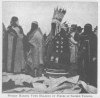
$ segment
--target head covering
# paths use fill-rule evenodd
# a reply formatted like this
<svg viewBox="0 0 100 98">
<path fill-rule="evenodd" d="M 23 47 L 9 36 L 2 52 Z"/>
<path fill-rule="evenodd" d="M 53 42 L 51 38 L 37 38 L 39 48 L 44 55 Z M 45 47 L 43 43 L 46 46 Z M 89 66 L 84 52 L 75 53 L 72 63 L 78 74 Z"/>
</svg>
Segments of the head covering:
<svg viewBox="0 0 100 98">
<path fill-rule="evenodd" d="M 38 22 L 36 21 L 31 22 L 34 24 L 37 24 L 38 26 Z"/>
<path fill-rule="evenodd" d="M 18 21 L 18 17 L 14 16 L 12 17 L 10 22 L 11 26 L 16 26 L 17 25 L 16 22 Z"/>
<path fill-rule="evenodd" d="M 71 28 L 76 29 L 77 27 L 77 25 L 76 24 L 72 24 L 71 27 Z"/>
<path fill-rule="evenodd" d="M 31 25 L 31 31 L 30 29 L 31 32 L 35 31 L 38 27 L 38 22 L 37 21 L 33 21 Z"/>
<path fill-rule="evenodd" d="M 92 25 L 88 23 L 89 24 L 85 24 L 84 29 L 87 28 L 87 29 L 91 29 L 92 31 Z"/>
<path fill-rule="evenodd" d="M 76 24 L 72 24 L 71 27 L 71 29 L 70 30 L 74 32 L 77 28 L 77 25 Z"/>
<path fill-rule="evenodd" d="M 80 27 L 82 26 L 78 26 L 77 29 L 78 33 L 82 33 L 81 32 L 83 28 Z"/>
<path fill-rule="evenodd" d="M 31 25 L 31 28 L 29 32 L 27 33 L 27 37 L 30 36 L 31 32 L 32 34 L 37 28 L 38 30 L 38 22 L 37 21 L 33 21 Z"/>
<path fill-rule="evenodd" d="M 92 25 L 88 23 L 89 24 L 85 24 L 84 29 L 84 33 L 86 34 L 90 34 L 92 31 Z"/>
<path fill-rule="evenodd" d="M 53 18 L 51 19 L 56 19 L 60 21 L 61 22 L 62 21 L 65 14 L 66 14 L 66 10 L 61 8 L 56 7 L 58 8 L 54 9 L 54 11 Z"/>
</svg>

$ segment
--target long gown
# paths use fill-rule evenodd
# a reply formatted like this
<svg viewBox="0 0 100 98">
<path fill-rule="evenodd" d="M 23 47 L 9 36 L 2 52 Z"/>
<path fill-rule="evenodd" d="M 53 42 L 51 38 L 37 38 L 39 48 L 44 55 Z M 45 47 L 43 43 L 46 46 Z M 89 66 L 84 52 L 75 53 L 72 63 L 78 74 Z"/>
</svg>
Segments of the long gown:
<svg viewBox="0 0 100 98">
<path fill-rule="evenodd" d="M 51 53 L 50 54 L 50 60 L 52 68 L 57 69 L 63 69 L 68 70 L 70 65 L 70 53 L 68 39 L 64 30 L 62 29 L 60 30 L 62 31 L 57 34 L 56 35 L 52 41 L 53 44 L 51 45 L 52 49 Z"/>
<path fill-rule="evenodd" d="M 73 32 L 72 34 L 71 32 L 71 37 L 69 38 L 70 48 L 71 57 L 70 58 L 70 63 L 72 64 L 76 64 L 77 62 L 77 58 L 78 48 L 77 41 L 74 40 L 75 32 Z"/>
<path fill-rule="evenodd" d="M 78 67 L 77 65 L 78 51 L 78 45 L 77 44 L 78 42 L 74 40 L 75 32 L 72 32 L 71 35 L 70 39 L 69 37 L 69 41 L 70 55 L 70 62 L 71 66 L 70 71 L 71 76 L 73 76 L 77 75 L 77 71 Z"/>
<path fill-rule="evenodd" d="M 84 62 L 85 77 L 85 81 L 92 85 L 97 86 L 97 37 L 93 32 L 89 32 L 91 33 L 89 35 L 85 33 L 84 33 L 81 35 L 82 37 L 81 41 L 82 39 L 82 46 L 83 44 L 82 50 L 84 50 L 84 54 L 82 55 L 82 59 Z M 93 58 L 96 58 L 94 61 L 93 62 Z"/>
<path fill-rule="evenodd" d="M 8 47 L 7 56 L 7 71 L 10 72 L 17 72 L 17 73 L 21 72 L 22 68 L 23 70 L 25 66 L 24 61 L 24 56 L 23 41 L 23 34 L 22 29 L 19 25 L 19 27 L 12 28 L 13 27 L 9 26 L 7 31 L 8 35 L 8 45 L 7 49 Z M 17 28 L 17 30 L 15 29 Z"/>
<path fill-rule="evenodd" d="M 28 40 L 30 44 L 30 50 L 31 51 L 27 52 L 27 61 L 31 69 L 31 71 L 32 71 L 36 70 L 34 69 L 39 70 L 40 67 L 42 67 L 38 65 L 43 65 L 43 47 L 44 49 L 43 44 L 43 35 L 40 29 L 41 28 L 37 28 L 34 32 L 33 30 L 33 34 L 32 32 L 28 38 Z M 34 71 L 33 74 L 35 74 Z"/>
</svg>

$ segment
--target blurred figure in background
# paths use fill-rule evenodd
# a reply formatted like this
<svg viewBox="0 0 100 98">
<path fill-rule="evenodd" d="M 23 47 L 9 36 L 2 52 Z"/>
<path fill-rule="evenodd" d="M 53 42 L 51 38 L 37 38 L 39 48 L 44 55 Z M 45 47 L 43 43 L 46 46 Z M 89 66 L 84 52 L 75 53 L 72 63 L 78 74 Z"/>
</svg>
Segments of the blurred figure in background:
<svg viewBox="0 0 100 98">
<path fill-rule="evenodd" d="M 83 32 L 82 33 L 83 28 L 80 27 L 82 26 L 78 26 L 77 29 L 78 34 L 79 34 L 78 38 L 77 38 L 79 43 L 78 54 L 78 60 L 77 58 L 78 62 L 77 60 L 78 71 L 78 75 L 80 75 L 80 79 L 84 81 L 85 79 L 84 67 L 83 62 L 83 54 L 84 56 L 82 48 L 83 47 L 82 44 L 81 37 L 83 36 L 81 36 Z"/>
<path fill-rule="evenodd" d="M 23 70 L 25 66 L 24 65 L 24 58 L 23 43 L 23 37 L 24 35 L 22 27 L 19 25 L 19 21 L 17 17 L 15 17 L 15 16 L 11 18 L 10 24 L 7 29 L 7 35 L 8 33 L 7 37 L 8 35 L 7 39 L 8 39 L 7 47 L 8 45 L 7 49 L 8 47 L 7 52 L 7 71 L 10 72 L 17 72 L 15 73 L 19 72 L 17 73 L 21 72 L 22 68 Z"/>
<path fill-rule="evenodd" d="M 79 34 L 79 36 L 82 32 L 83 28 L 81 26 L 77 26 L 77 31 Z"/>
<path fill-rule="evenodd" d="M 45 43 L 46 41 L 46 37 L 47 39 L 46 32 L 43 36 L 44 40 Z"/>
<path fill-rule="evenodd" d="M 70 35 L 69 41 L 70 55 L 70 61 L 71 65 L 70 74 L 73 74 L 71 75 L 75 74 L 74 75 L 77 74 L 77 60 L 78 46 L 78 41 L 76 37 L 75 36 L 77 32 L 77 25 L 73 24 L 72 24 L 69 31 Z"/>
</svg>

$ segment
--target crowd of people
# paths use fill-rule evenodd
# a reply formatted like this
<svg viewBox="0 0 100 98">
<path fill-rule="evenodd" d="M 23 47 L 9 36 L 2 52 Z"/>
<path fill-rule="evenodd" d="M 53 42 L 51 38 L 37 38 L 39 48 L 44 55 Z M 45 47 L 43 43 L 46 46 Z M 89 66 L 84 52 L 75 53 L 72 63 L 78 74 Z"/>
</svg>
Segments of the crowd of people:
<svg viewBox="0 0 100 98">
<path fill-rule="evenodd" d="M 44 73 L 44 69 L 49 69 L 48 71 L 52 70 L 52 69 L 59 73 L 63 71 L 70 74 L 70 76 L 77 75 L 79 75 L 81 80 L 85 81 L 85 82 L 95 86 L 97 86 L 97 34 L 97 26 L 93 31 L 93 29 L 92 25 L 88 23 L 84 25 L 84 28 L 75 24 L 72 24 L 70 27 L 65 21 L 63 24 L 59 25 L 58 21 L 52 21 L 51 26 L 51 31 L 49 35 L 43 34 L 41 30 L 37 21 L 32 22 L 30 31 L 25 35 L 22 28 L 19 24 L 19 22 L 18 18 L 14 16 L 14 17 L 11 18 L 10 24 L 6 29 L 3 23 L 3 68 L 3 72 L 19 73 L 23 73 L 28 74 L 34 77 L 38 77 L 40 76 Z"/>
<path fill-rule="evenodd" d="M 91 29 L 93 29 L 91 24 L 88 23 L 84 25 L 84 28 L 81 28 L 81 26 L 77 26 L 76 24 L 72 24 L 70 28 L 66 23 L 65 25 L 66 29 L 65 31 L 62 27 L 61 30 L 59 33 L 55 34 L 52 33 L 53 36 L 54 34 L 54 38 L 50 41 L 49 40 L 46 49 L 46 54 L 44 55 L 48 55 L 46 57 L 47 61 L 46 66 L 48 66 L 48 68 L 60 69 L 64 69 L 68 71 L 71 75 L 76 74 L 80 75 L 80 79 L 95 86 L 97 86 L 97 36 L 93 30 Z M 53 28 L 52 29 L 55 29 L 54 26 L 55 23 L 52 23 Z M 51 37 L 47 37 L 48 40 Z M 54 31 L 56 30 L 52 30 Z"/>
</svg>

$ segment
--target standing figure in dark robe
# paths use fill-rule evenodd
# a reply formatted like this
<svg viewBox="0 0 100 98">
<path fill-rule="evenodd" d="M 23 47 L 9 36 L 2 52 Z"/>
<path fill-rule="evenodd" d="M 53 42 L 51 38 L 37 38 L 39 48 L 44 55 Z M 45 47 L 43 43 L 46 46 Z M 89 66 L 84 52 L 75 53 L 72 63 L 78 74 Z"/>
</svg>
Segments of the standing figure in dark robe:
<svg viewBox="0 0 100 98">
<path fill-rule="evenodd" d="M 74 38 L 77 42 L 80 42 L 80 36 L 82 32 L 83 28 L 80 27 L 82 26 L 77 26 L 76 32 Z"/>
<path fill-rule="evenodd" d="M 81 50 L 80 52 L 81 44 L 81 36 L 83 28 L 80 27 L 82 26 L 78 26 L 77 29 L 78 37 L 77 35 L 75 39 L 79 42 L 78 53 L 77 65 L 78 67 L 78 75 L 80 75 L 80 80 L 83 80 L 83 82 L 85 77 L 84 76 L 84 67 L 82 61 L 83 63 L 83 58 L 82 54 L 83 55 Z"/>
<path fill-rule="evenodd" d="M 23 43 L 23 37 L 24 35 L 22 27 L 19 25 L 19 21 L 17 17 L 12 17 L 11 19 L 10 26 L 8 26 L 7 31 L 8 45 L 7 49 L 8 47 L 7 52 L 7 71 L 9 72 L 13 72 L 20 73 L 23 68 L 24 70 L 25 65 L 24 64 L 24 58 Z"/>
<path fill-rule="evenodd" d="M 68 38 L 67 38 L 65 30 L 62 28 L 61 27 L 61 31 L 58 33 L 56 35 L 52 41 L 53 41 L 53 44 L 52 49 L 53 47 L 52 52 L 50 58 L 50 62 L 52 63 L 48 63 L 51 65 L 51 68 L 58 69 L 65 69 L 67 72 L 69 70 L 70 62 L 70 54 L 69 47 Z"/>
<path fill-rule="evenodd" d="M 69 44 L 69 40 L 67 35 L 66 34 L 65 28 L 67 27 L 64 28 L 64 24 L 61 28 L 61 31 L 59 33 L 55 34 L 56 32 L 55 33 L 56 27 L 56 23 L 52 23 L 51 25 L 52 29 L 51 28 L 52 32 L 51 41 L 50 39 L 47 45 L 46 43 L 46 60 L 45 65 L 47 66 L 45 66 L 47 70 L 47 73 L 49 73 L 49 72 L 56 77 L 62 76 L 67 74 L 70 68 L 70 55 Z"/>
<path fill-rule="evenodd" d="M 85 75 L 85 82 L 86 82 L 92 85 L 97 86 L 97 36 L 93 33 L 92 29 L 92 25 L 90 24 L 86 24 L 84 27 L 84 31 L 81 36 L 81 48 L 80 49 L 82 58 L 83 58 L 84 65 Z"/>
<path fill-rule="evenodd" d="M 27 50 L 26 49 L 27 55 L 27 62 L 26 62 L 28 65 L 29 70 L 30 68 L 30 73 L 28 69 L 28 71 L 31 76 L 35 77 L 40 76 L 38 77 L 42 76 L 43 62 L 43 50 L 44 46 L 43 48 L 44 39 L 43 41 L 43 35 L 40 28 L 38 27 L 38 23 L 39 22 L 36 21 L 32 22 L 31 29 L 28 33 L 27 36 L 27 42 L 26 46 Z"/>
<path fill-rule="evenodd" d="M 66 10 L 60 8 L 59 10 L 58 8 L 54 10 L 54 12 L 51 25 L 51 31 L 48 36 L 46 41 L 45 52 L 45 63 L 46 75 L 55 77 L 59 77 L 68 75 L 69 71 L 68 73 L 70 66 L 70 54 L 69 45 L 69 41 L 68 37 L 66 33 L 67 33 L 67 29 L 68 25 L 66 23 L 65 25 L 65 21 L 62 25 L 61 22 L 66 12 Z"/>
</svg>

